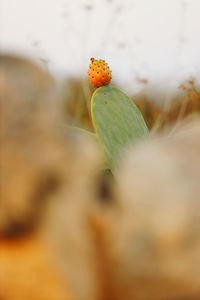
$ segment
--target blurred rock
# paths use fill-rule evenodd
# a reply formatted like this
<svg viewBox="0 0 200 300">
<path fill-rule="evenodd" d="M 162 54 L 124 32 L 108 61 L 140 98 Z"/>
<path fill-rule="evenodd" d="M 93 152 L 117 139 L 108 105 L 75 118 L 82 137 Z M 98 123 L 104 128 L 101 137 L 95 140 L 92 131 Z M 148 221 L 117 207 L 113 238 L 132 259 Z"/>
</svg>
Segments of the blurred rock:
<svg viewBox="0 0 200 300">
<path fill-rule="evenodd" d="M 199 254 L 200 250 L 200 187 L 199 183 L 200 173 L 200 161 L 199 157 L 200 145 L 200 122 L 198 120 L 186 124 L 181 128 L 177 129 L 171 136 L 167 134 L 142 143 L 129 151 L 118 176 L 118 181 L 117 197 L 121 205 L 121 216 L 116 216 L 117 221 L 113 227 L 115 232 L 112 236 L 112 248 L 118 259 L 118 275 L 119 285 L 128 286 L 126 299 L 200 299 L 200 258 Z M 114 247 L 113 239 L 116 243 Z"/>
<path fill-rule="evenodd" d="M 0 83 L 1 103 L 1 157 L 0 162 L 1 176 L 0 227 L 0 298 L 5 300 L 16 299 L 24 300 L 31 299 L 75 299 L 70 295 L 83 294 L 84 299 L 96 299 L 93 295 L 95 276 L 90 272 L 92 261 L 87 250 L 88 246 L 84 249 L 87 239 L 86 231 L 83 225 L 89 201 L 96 193 L 95 187 L 101 162 L 101 156 L 96 144 L 89 136 L 76 132 L 68 132 L 59 107 L 59 98 L 54 81 L 49 74 L 28 60 L 21 58 L 9 56 L 1 56 L 0 61 L 1 79 Z M 47 243 L 49 232 L 56 232 L 50 236 L 52 244 L 63 243 L 63 251 L 69 248 L 68 261 L 71 259 L 70 252 L 75 250 L 75 259 L 65 273 L 70 273 L 70 277 L 63 276 L 58 261 L 57 253 L 53 255 L 53 251 Z M 84 254 L 80 258 L 82 265 L 78 265 L 79 269 L 75 273 L 79 257 L 79 248 L 85 252 L 88 260 L 84 262 Z M 73 247 L 77 234 L 80 239 L 79 243 Z M 68 288 L 72 282 L 73 293 Z M 92 279 L 87 287 L 88 277 Z M 51 205 L 53 205 L 52 216 L 51 220 Z M 73 286 L 73 279 L 77 285 Z M 63 257 L 63 265 L 66 265 Z M 47 221 L 47 232 L 45 225 Z"/>
</svg>

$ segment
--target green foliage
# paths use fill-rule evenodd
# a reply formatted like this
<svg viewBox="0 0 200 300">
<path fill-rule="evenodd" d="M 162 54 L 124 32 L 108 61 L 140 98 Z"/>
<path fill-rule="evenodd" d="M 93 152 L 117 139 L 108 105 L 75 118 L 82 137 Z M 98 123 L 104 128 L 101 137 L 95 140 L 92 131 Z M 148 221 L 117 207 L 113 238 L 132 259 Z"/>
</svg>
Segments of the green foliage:
<svg viewBox="0 0 200 300">
<path fill-rule="evenodd" d="M 133 101 L 120 90 L 109 85 L 98 88 L 94 93 L 91 101 L 92 118 L 93 124 L 96 131 L 98 137 L 104 146 L 108 162 L 109 167 L 113 173 L 115 172 L 121 159 L 122 154 L 124 149 L 130 144 L 141 138 L 148 136 L 148 129 L 141 113 Z"/>
</svg>

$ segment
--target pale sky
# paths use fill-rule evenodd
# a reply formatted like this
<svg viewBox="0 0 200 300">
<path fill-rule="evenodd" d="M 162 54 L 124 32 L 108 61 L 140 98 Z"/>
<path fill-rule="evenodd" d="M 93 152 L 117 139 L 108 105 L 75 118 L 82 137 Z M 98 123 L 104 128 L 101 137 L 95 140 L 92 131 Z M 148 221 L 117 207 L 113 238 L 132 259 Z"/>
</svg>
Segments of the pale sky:
<svg viewBox="0 0 200 300">
<path fill-rule="evenodd" d="M 82 77 L 86 76 L 90 57 L 106 59 L 112 70 L 114 81 L 129 93 L 137 93 L 142 87 L 135 78 L 149 79 L 149 85 L 160 87 L 161 92 L 166 89 L 170 90 L 189 77 L 194 76 L 200 81 L 200 0 L 66 0 L 0 0 L 0 38 L 2 50 L 31 56 L 38 60 L 45 60 L 49 69 L 56 74 L 61 74 L 65 76 L 75 76 Z"/>
</svg>

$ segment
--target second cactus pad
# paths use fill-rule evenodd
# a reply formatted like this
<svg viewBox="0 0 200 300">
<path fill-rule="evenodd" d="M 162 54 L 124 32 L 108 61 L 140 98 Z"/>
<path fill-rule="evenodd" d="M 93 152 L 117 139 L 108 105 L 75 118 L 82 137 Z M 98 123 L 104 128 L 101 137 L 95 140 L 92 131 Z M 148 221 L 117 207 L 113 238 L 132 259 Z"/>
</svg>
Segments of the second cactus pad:
<svg viewBox="0 0 200 300">
<path fill-rule="evenodd" d="M 119 163 L 123 151 L 125 147 L 129 144 L 140 138 L 142 138 L 148 135 L 148 129 L 142 115 L 140 111 L 132 100 L 120 90 L 114 87 L 109 85 L 98 88 L 94 93 L 92 99 L 91 107 L 92 113 L 92 119 L 94 127 L 100 140 L 104 146 L 108 162 L 108 166 L 114 173 Z"/>
</svg>

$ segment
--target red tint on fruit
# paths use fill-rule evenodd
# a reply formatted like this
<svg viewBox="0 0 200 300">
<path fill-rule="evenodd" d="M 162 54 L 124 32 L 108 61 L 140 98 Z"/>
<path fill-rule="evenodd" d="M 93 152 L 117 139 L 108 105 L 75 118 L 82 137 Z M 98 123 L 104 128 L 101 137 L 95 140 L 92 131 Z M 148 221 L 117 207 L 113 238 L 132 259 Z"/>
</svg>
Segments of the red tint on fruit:
<svg viewBox="0 0 200 300">
<path fill-rule="evenodd" d="M 103 85 L 107 85 L 111 81 L 112 75 L 110 70 L 107 64 L 104 60 L 97 60 L 93 58 L 90 58 L 91 62 L 89 66 L 88 75 L 90 81 L 93 86 L 97 88 Z"/>
</svg>

